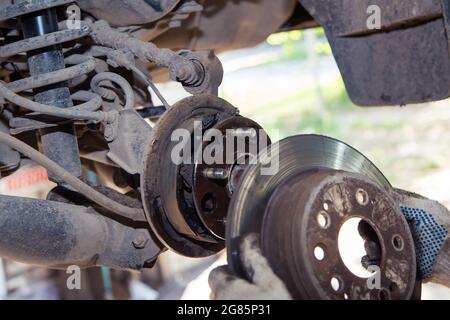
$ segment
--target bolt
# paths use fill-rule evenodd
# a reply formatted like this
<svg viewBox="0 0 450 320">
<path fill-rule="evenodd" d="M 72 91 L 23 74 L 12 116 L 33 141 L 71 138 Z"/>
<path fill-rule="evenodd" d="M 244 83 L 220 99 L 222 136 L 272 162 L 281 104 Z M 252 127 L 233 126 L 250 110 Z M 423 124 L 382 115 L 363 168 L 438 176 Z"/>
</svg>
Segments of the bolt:
<svg viewBox="0 0 450 320">
<path fill-rule="evenodd" d="M 225 169 L 219 168 L 208 168 L 203 170 L 203 176 L 207 178 L 212 179 L 224 180 L 228 179 L 229 175 L 229 171 Z"/>
<path fill-rule="evenodd" d="M 91 30 L 90 26 L 89 26 L 85 24 L 81 26 L 81 31 L 86 32 L 90 31 Z"/>
<path fill-rule="evenodd" d="M 141 233 L 142 234 L 138 234 L 134 240 L 132 241 L 133 245 L 136 249 L 144 249 L 148 243 L 149 242 L 149 238 L 145 236 L 145 235 Z"/>
<path fill-rule="evenodd" d="M 109 142 L 113 141 L 114 139 L 114 127 L 113 129 L 112 125 L 109 124 L 105 126 L 104 135 L 105 139 Z"/>
<path fill-rule="evenodd" d="M 211 199 L 209 199 L 205 201 L 203 205 L 203 209 L 208 212 L 213 210 L 215 205 L 214 201 Z"/>
<path fill-rule="evenodd" d="M 191 85 L 195 85 L 198 81 L 199 76 L 197 73 L 197 69 L 195 68 L 195 64 L 192 60 L 188 60 L 176 69 L 176 79 L 184 84 Z"/>
<path fill-rule="evenodd" d="M 238 128 L 233 130 L 233 135 L 237 137 L 244 137 L 255 138 L 257 134 L 255 129 L 253 128 Z"/>
</svg>

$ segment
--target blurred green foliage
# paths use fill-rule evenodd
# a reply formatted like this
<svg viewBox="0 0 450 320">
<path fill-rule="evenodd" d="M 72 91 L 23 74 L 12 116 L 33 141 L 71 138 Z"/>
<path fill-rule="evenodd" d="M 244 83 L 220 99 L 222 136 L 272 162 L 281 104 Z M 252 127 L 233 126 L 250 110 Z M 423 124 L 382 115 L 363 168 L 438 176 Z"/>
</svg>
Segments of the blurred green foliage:
<svg viewBox="0 0 450 320">
<path fill-rule="evenodd" d="M 257 120 L 266 128 L 270 130 L 275 129 L 280 131 L 281 138 L 301 132 L 310 132 L 332 134 L 337 134 L 340 130 L 341 126 L 332 115 L 341 112 L 350 111 L 355 107 L 348 97 L 341 78 L 340 77 L 333 81 L 316 89 L 313 85 L 301 89 L 292 95 L 266 105 L 261 106 L 256 109 L 243 109 L 244 113 L 248 116 Z M 320 94 L 324 108 L 322 111 L 317 108 L 319 95 Z"/>
<path fill-rule="evenodd" d="M 305 32 L 314 32 L 315 38 L 314 44 L 315 50 L 318 56 L 330 56 L 332 53 L 331 49 L 324 32 L 322 28 L 316 28 L 316 29 L 305 31 L 296 30 L 292 31 L 277 33 L 272 35 L 267 39 L 267 43 L 272 46 L 279 46 L 283 47 L 283 52 L 280 60 L 288 61 L 289 60 L 306 59 L 308 56 L 307 40 L 305 36 Z"/>
<path fill-rule="evenodd" d="M 429 179 L 438 185 L 442 183 L 439 179 L 442 170 L 448 170 L 450 136 L 446 134 L 450 129 L 450 112 L 446 104 L 434 104 L 434 108 L 440 109 L 432 112 L 429 105 L 419 105 L 402 108 L 389 107 L 363 108 L 354 105 L 349 99 L 342 79 L 336 70 L 336 78 L 326 72 L 332 58 L 330 47 L 322 29 L 316 29 L 313 37 L 303 31 L 296 31 L 280 33 L 270 36 L 266 42 L 271 46 L 276 46 L 278 50 L 269 50 L 268 59 L 259 65 L 252 65 L 251 68 L 266 68 L 268 75 L 272 72 L 286 72 L 285 83 L 289 84 L 289 76 L 297 77 L 299 72 L 291 74 L 285 71 L 290 67 L 301 68 L 310 76 L 297 87 L 288 86 L 273 86 L 277 89 L 269 95 L 267 86 L 261 86 L 260 92 L 251 87 L 248 92 L 240 93 L 248 96 L 242 100 L 252 102 L 239 104 L 242 115 L 252 118 L 264 127 L 271 136 L 280 139 L 297 134 L 313 133 L 327 135 L 346 142 L 358 149 L 379 167 L 394 186 L 406 189 L 415 189 L 415 181 L 422 183 L 422 176 L 433 175 Z M 311 58 L 311 44 L 313 44 L 316 55 Z M 283 67 L 277 68 L 272 65 L 278 63 Z M 233 99 L 233 94 L 228 92 L 229 98 Z M 253 85 L 258 87 L 258 80 Z M 300 82 L 295 77 L 293 81 Z"/>
</svg>

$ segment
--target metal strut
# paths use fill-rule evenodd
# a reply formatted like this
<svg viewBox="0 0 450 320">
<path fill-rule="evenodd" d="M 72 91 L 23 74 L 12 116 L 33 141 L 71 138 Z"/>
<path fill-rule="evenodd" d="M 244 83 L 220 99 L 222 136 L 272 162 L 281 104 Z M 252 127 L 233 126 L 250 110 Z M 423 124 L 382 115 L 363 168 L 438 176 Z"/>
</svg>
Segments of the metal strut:
<svg viewBox="0 0 450 320">
<path fill-rule="evenodd" d="M 44 154 L 67 170 L 76 177 L 80 177 L 82 173 L 77 140 L 73 123 L 69 123 L 57 127 L 40 129 L 41 136 L 42 148 Z M 31 76 L 40 75 L 66 68 L 62 49 L 59 43 L 51 46 L 38 49 L 28 52 L 28 63 Z M 23 16 L 20 18 L 24 39 L 28 39 L 45 35 L 58 31 L 58 23 L 55 9 L 51 8 Z M 69 89 L 64 82 L 62 82 L 32 90 L 35 95 L 35 101 L 44 104 L 53 106 L 57 108 L 68 108 L 73 107 Z M 54 175 L 50 176 L 57 182 L 62 182 Z"/>
</svg>

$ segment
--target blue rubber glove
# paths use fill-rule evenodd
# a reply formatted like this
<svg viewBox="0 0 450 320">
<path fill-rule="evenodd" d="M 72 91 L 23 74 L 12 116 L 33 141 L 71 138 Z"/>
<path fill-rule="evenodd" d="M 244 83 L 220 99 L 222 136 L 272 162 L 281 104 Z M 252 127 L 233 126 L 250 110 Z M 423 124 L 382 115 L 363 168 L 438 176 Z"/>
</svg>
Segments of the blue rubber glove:
<svg viewBox="0 0 450 320">
<path fill-rule="evenodd" d="M 442 205 L 435 201 L 430 200 L 419 195 L 401 190 L 396 190 L 401 209 L 406 219 L 409 223 L 414 238 L 418 268 L 418 275 L 421 280 L 437 282 L 450 287 L 450 242 L 449 238 L 450 222 L 450 212 Z"/>
</svg>

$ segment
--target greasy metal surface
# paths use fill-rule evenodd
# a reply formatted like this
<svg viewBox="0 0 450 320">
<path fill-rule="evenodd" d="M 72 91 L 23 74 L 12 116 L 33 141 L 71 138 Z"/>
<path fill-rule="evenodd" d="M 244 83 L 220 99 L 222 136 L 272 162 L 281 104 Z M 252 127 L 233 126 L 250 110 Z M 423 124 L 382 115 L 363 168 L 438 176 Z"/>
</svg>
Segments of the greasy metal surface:
<svg viewBox="0 0 450 320">
<path fill-rule="evenodd" d="M 237 114 L 237 110 L 225 101 L 214 96 L 205 95 L 190 97 L 182 100 L 173 106 L 161 117 L 153 129 L 150 140 L 145 151 L 143 169 L 141 176 L 141 187 L 142 199 L 147 218 L 154 232 L 162 243 L 179 254 L 192 257 L 198 257 L 211 255 L 223 249 L 224 242 L 216 238 L 206 230 L 196 213 L 192 198 L 192 192 L 193 166 L 178 166 L 172 162 L 171 153 L 174 147 L 180 141 L 171 141 L 171 136 L 174 130 L 182 128 L 193 130 L 193 120 L 205 121 L 205 127 L 207 127 L 207 121 L 217 121 Z"/>
<path fill-rule="evenodd" d="M 410 299 L 415 288 L 416 276 L 416 263 L 414 243 L 408 224 L 401 211 L 399 203 L 385 190 L 362 175 L 339 171 L 320 170 L 297 175 L 285 180 L 273 193 L 265 212 L 261 235 L 262 250 L 277 275 L 284 280 L 294 298 L 298 299 L 371 300 L 401 300 Z M 346 267 L 339 251 L 338 240 L 342 225 L 351 218 L 360 218 L 359 232 L 365 241 L 367 255 L 361 260 L 370 261 L 370 265 L 379 267 L 380 288 L 368 287 L 374 281 L 356 276 Z M 315 255 L 316 248 L 322 249 L 323 257 Z M 320 213 L 323 220 L 321 224 L 318 218 Z M 334 278 L 334 288 L 331 283 Z"/>
<path fill-rule="evenodd" d="M 236 151 L 236 146 L 234 150 L 227 150 L 227 130 L 254 128 L 257 135 L 262 128 L 257 123 L 249 119 L 240 116 L 236 116 L 224 120 L 216 124 L 212 128 L 220 131 L 223 135 L 223 158 L 219 164 L 195 163 L 193 190 L 195 208 L 203 224 L 207 227 L 209 231 L 219 238 L 225 240 L 225 229 L 228 209 L 233 189 L 231 178 L 233 178 L 232 171 L 234 167 L 238 165 L 237 161 L 246 155 L 245 161 L 241 164 L 244 168 L 249 162 L 251 157 L 255 157 L 259 152 L 259 137 L 251 141 L 257 143 L 256 148 L 256 154 L 251 154 L 250 145 L 250 139 L 245 139 L 245 151 L 244 155 Z M 224 179 L 216 179 L 205 177 L 204 170 L 222 170 L 229 175 Z M 227 163 L 226 158 L 228 153 L 233 154 L 234 163 Z M 205 150 L 211 142 L 205 140 L 203 147 L 200 151 Z"/>
<path fill-rule="evenodd" d="M 361 174 L 366 176 L 383 188 L 388 190 L 392 187 L 383 175 L 370 160 L 353 148 L 342 142 L 328 137 L 316 135 L 299 135 L 284 139 L 277 143 L 274 143 L 261 153 L 264 157 L 268 156 L 277 162 L 276 156 L 278 153 L 279 161 L 279 171 L 273 175 L 261 175 L 261 163 L 249 166 L 245 173 L 239 189 L 231 201 L 228 213 L 227 238 L 227 249 L 229 266 L 238 274 L 245 275 L 240 266 L 239 247 L 242 238 L 251 233 L 260 233 L 264 211 L 273 192 L 284 180 L 298 173 L 317 168 L 339 170 Z"/>
<path fill-rule="evenodd" d="M 364 106 L 399 105 L 432 101 L 447 98 L 450 94 L 450 66 L 448 40 L 442 17 L 441 0 L 402 0 L 396 1 L 384 0 L 370 1 L 337 0 L 331 2 L 327 0 L 299 0 L 302 4 L 319 23 L 324 27 L 338 65 L 342 74 L 349 95 L 354 103 Z M 378 5 L 381 12 L 381 29 L 369 30 L 366 23 L 370 16 L 366 9 L 371 5 Z"/>
</svg>

